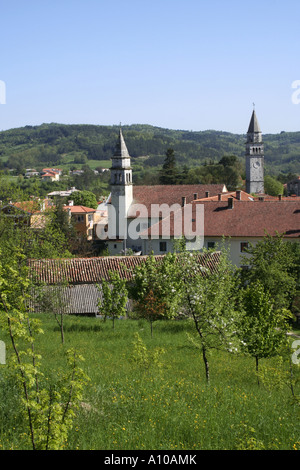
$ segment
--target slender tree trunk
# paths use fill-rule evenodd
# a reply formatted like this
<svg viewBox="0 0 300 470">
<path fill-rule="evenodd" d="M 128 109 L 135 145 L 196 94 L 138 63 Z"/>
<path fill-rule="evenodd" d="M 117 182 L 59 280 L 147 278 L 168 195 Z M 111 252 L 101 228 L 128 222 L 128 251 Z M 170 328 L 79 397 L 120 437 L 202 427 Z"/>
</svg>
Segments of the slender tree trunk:
<svg viewBox="0 0 300 470">
<path fill-rule="evenodd" d="M 292 366 L 292 363 L 290 359 L 290 386 L 291 392 L 293 397 L 295 397 L 293 382 L 294 378 Z"/>
<path fill-rule="evenodd" d="M 64 334 L 63 319 L 63 314 L 61 314 L 61 338 L 63 345 L 64 343 Z"/>
<path fill-rule="evenodd" d="M 34 346 L 33 340 L 31 343 L 32 356 L 33 366 L 35 369 L 36 365 L 36 360 Z M 37 374 L 35 374 L 36 385 L 37 399 L 37 403 L 39 403 L 39 386 Z M 33 337 L 30 323 L 29 318 L 27 318 L 28 330 L 31 338 Z"/>
<path fill-rule="evenodd" d="M 62 344 L 64 344 L 64 337 L 63 320 L 63 314 L 55 314 L 55 318 L 59 326 L 61 335 Z M 59 318 L 60 316 L 60 320 Z"/>
<path fill-rule="evenodd" d="M 48 415 L 47 430 L 46 449 L 44 450 L 48 450 L 49 445 L 49 441 L 51 432 L 51 421 L 52 405 L 52 401 L 53 395 L 52 391 L 52 387 L 50 384 L 49 395 L 49 404 Z"/>
<path fill-rule="evenodd" d="M 209 382 L 210 378 L 209 371 L 209 364 L 207 359 L 206 350 L 204 346 L 202 346 L 202 350 L 203 360 L 205 365 L 205 369 L 206 377 L 207 382 Z"/>
<path fill-rule="evenodd" d="M 202 346 L 202 355 L 205 367 L 206 379 L 208 383 L 210 379 L 209 370 L 209 365 L 207 355 L 207 349 L 205 348 L 203 334 L 199 325 L 199 323 L 194 311 L 188 291 L 189 290 L 186 290 L 187 294 L 187 298 L 189 306 L 189 308 L 193 318 L 197 333 L 198 333 L 201 340 Z M 186 286 L 186 281 L 184 278 L 184 283 Z"/>
</svg>

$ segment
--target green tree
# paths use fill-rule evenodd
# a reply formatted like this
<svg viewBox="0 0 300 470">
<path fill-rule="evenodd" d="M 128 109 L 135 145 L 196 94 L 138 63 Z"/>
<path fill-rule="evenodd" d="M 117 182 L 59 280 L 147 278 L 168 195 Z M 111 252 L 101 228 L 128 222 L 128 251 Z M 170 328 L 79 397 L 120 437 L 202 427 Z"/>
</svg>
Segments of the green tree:
<svg viewBox="0 0 300 470">
<path fill-rule="evenodd" d="M 108 318 L 112 318 L 113 322 L 113 330 L 115 327 L 115 319 L 126 315 L 127 310 L 126 307 L 128 299 L 128 294 L 126 286 L 126 280 L 121 279 L 119 273 L 115 271 L 109 271 L 109 280 L 103 279 L 101 285 L 98 286 L 98 290 L 100 291 L 100 298 L 98 303 L 99 309 L 99 313 L 104 316 L 104 321 Z"/>
<path fill-rule="evenodd" d="M 83 371 L 79 366 L 79 362 L 83 359 L 73 350 L 67 351 L 69 369 L 60 383 L 57 379 L 56 383 L 44 376 L 41 365 L 42 356 L 36 353 L 36 336 L 42 332 L 41 325 L 38 320 L 29 317 L 27 306 L 31 284 L 24 261 L 24 256 L 20 250 L 16 249 L 10 256 L 0 257 L 0 325 L 7 333 L 11 341 L 12 359 L 9 364 L 13 375 L 19 387 L 19 394 L 22 411 L 27 421 L 30 442 L 33 450 L 54 450 L 59 449 L 67 438 L 75 416 L 75 411 L 78 407 L 82 397 L 83 388 L 87 378 Z"/>
<path fill-rule="evenodd" d="M 22 217 L 19 218 L 17 224 L 14 218 L 0 213 L 0 240 L 3 253 L 10 253 L 18 246 L 21 250 L 26 258 L 46 258 L 71 257 L 71 243 L 73 235 L 73 229 L 68 223 L 64 226 L 64 220 L 58 215 L 56 211 L 49 211 L 48 213 L 41 214 L 37 226 L 29 226 L 23 222 L 26 220 Z M 61 211 L 63 217 L 68 217 L 66 211 Z"/>
<path fill-rule="evenodd" d="M 149 320 L 151 327 L 151 336 L 153 331 L 153 322 L 160 319 L 170 319 L 175 317 L 179 313 L 180 297 L 177 287 L 177 278 L 176 255 L 169 253 L 161 259 L 157 260 L 152 253 L 145 262 L 135 268 L 133 272 L 133 279 L 129 284 L 129 296 L 134 302 L 135 309 L 138 315 Z"/>
<path fill-rule="evenodd" d="M 72 195 L 72 200 L 73 198 L 74 205 L 82 205 L 91 208 L 96 209 L 98 206 L 98 202 L 96 197 L 94 193 L 90 191 L 86 190 L 75 192 Z"/>
<path fill-rule="evenodd" d="M 172 148 L 168 148 L 165 155 L 165 159 L 160 174 L 160 184 L 167 185 L 169 185 L 176 184 L 178 180 L 178 173 L 176 163 L 175 153 L 173 149 Z"/>
<path fill-rule="evenodd" d="M 284 192 L 284 187 L 282 183 L 269 175 L 264 176 L 264 185 L 265 193 L 269 195 L 274 196 L 282 195 Z"/>
<path fill-rule="evenodd" d="M 234 155 L 226 155 L 222 157 L 222 158 L 219 162 L 219 164 L 225 166 L 223 167 L 234 166 L 237 162 L 237 157 Z"/>
<path fill-rule="evenodd" d="M 248 265 L 249 269 L 243 270 L 241 274 L 242 283 L 256 283 L 258 280 L 263 286 L 265 291 L 269 293 L 270 297 L 275 309 L 280 309 L 285 308 L 290 309 L 296 294 L 299 281 L 299 261 L 300 257 L 298 244 L 288 242 L 283 239 L 283 235 L 278 234 L 273 237 L 268 234 L 263 239 L 255 244 L 250 244 L 247 250 L 248 256 L 243 257 L 243 264 Z"/>
<path fill-rule="evenodd" d="M 196 336 L 189 336 L 194 345 L 200 349 L 205 367 L 206 381 L 210 380 L 209 354 L 212 349 L 222 349 L 233 353 L 238 351 L 239 347 L 239 341 L 236 334 L 236 330 L 239 323 L 240 314 L 237 308 L 237 298 L 236 279 L 234 275 L 234 267 L 229 263 L 227 251 L 222 252 L 218 268 L 212 271 L 199 265 L 199 258 L 197 253 L 193 253 L 185 252 L 179 255 L 178 270 L 178 285 L 181 289 L 182 295 L 183 308 L 187 318 L 192 318 L 194 323 Z"/>
<path fill-rule="evenodd" d="M 287 309 L 275 310 L 274 308 L 269 293 L 265 291 L 263 285 L 258 281 L 246 287 L 243 293 L 243 298 L 244 314 L 241 325 L 240 330 L 241 339 L 244 351 L 256 359 L 256 371 L 258 375 L 259 360 L 263 358 L 268 358 L 277 355 L 286 344 L 287 340 L 286 332 L 287 334 L 288 320 L 290 317 L 290 313 Z"/>
</svg>

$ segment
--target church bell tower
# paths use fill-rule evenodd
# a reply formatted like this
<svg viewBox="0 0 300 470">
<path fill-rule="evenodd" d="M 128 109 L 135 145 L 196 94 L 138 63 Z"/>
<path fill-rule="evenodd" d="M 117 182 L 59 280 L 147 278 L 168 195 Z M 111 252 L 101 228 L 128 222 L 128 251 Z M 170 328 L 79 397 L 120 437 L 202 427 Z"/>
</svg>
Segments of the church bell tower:
<svg viewBox="0 0 300 470">
<path fill-rule="evenodd" d="M 109 217 L 114 228 L 115 236 L 116 239 L 127 239 L 127 217 L 128 211 L 133 199 L 132 176 L 131 160 L 122 132 L 121 128 L 120 128 L 114 154 L 112 158 L 111 175 L 111 207 Z"/>
<path fill-rule="evenodd" d="M 264 145 L 262 139 L 262 134 L 257 118 L 256 113 L 254 108 L 252 115 L 247 134 L 246 151 L 246 192 L 250 194 L 252 193 L 257 194 L 264 194 Z"/>
</svg>

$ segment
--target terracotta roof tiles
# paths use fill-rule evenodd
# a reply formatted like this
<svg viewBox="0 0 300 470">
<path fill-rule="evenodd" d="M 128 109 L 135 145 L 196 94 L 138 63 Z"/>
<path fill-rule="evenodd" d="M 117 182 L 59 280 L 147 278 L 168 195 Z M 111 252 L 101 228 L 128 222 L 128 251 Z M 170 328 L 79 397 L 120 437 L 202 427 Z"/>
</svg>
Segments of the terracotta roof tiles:
<svg viewBox="0 0 300 470">
<path fill-rule="evenodd" d="M 113 257 L 81 258 L 59 259 L 44 259 L 40 260 L 32 259 L 28 260 L 28 264 L 31 276 L 36 282 L 49 285 L 65 281 L 71 284 L 92 284 L 101 283 L 101 279 L 109 280 L 109 271 L 117 271 L 123 279 L 131 280 L 132 274 L 132 270 L 137 266 L 145 262 L 148 256 L 117 256 Z M 216 252 L 211 254 L 199 255 L 199 264 L 213 270 L 218 266 L 220 253 Z M 163 255 L 154 257 L 156 261 L 162 260 Z"/>
<path fill-rule="evenodd" d="M 233 208 L 229 208 L 229 202 L 217 201 L 210 201 L 206 203 L 202 201 L 196 201 L 192 205 L 193 229 L 194 231 L 196 212 L 196 205 L 201 203 L 204 207 L 204 236 L 207 237 L 264 237 L 266 232 L 273 237 L 276 233 L 285 234 L 285 237 L 296 238 L 300 238 L 300 201 L 258 201 L 254 203 L 250 201 L 237 201 L 232 198 Z M 178 221 L 184 221 L 184 217 L 180 213 L 184 208 L 176 212 L 171 214 L 169 218 L 164 219 L 151 227 L 141 234 L 144 239 L 154 235 L 162 236 L 167 224 L 170 229 L 170 236 L 174 236 L 176 228 L 178 229 Z M 176 220 L 176 215 L 181 217 Z"/>
<path fill-rule="evenodd" d="M 227 191 L 225 184 L 211 184 L 205 185 L 200 184 L 196 185 L 164 185 L 142 186 L 133 186 L 133 204 L 142 204 L 147 207 L 148 212 L 151 208 L 151 204 L 159 204 L 157 205 L 166 204 L 170 206 L 174 204 L 182 204 L 182 198 L 186 197 L 186 203 L 191 203 L 194 199 L 203 198 L 208 194 L 212 196 L 217 195 L 226 191 Z M 133 210 L 129 215 L 134 218 L 135 214 Z"/>
</svg>

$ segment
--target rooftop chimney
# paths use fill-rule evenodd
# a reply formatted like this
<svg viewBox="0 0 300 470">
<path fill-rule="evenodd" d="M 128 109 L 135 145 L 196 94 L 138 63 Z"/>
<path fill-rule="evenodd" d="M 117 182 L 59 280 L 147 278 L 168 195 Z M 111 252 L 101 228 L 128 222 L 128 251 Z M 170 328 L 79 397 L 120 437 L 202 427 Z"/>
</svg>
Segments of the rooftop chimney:
<svg viewBox="0 0 300 470">
<path fill-rule="evenodd" d="M 279 201 L 283 200 L 282 199 L 282 194 L 279 194 L 278 197 Z"/>
<path fill-rule="evenodd" d="M 186 197 L 182 197 L 182 206 L 183 208 L 186 204 Z"/>
<path fill-rule="evenodd" d="M 71 200 L 69 202 L 68 200 L 68 204 L 70 207 L 74 206 L 74 202 L 75 201 Z"/>
<path fill-rule="evenodd" d="M 222 201 L 222 193 L 218 193 L 218 201 Z"/>
<path fill-rule="evenodd" d="M 260 196 L 259 198 L 259 202 L 260 201 L 264 202 L 265 199 L 264 196 Z"/>
<path fill-rule="evenodd" d="M 236 196 L 237 200 L 239 200 L 240 202 L 241 198 L 241 190 L 237 190 L 236 192 Z"/>
<path fill-rule="evenodd" d="M 234 201 L 233 197 L 229 197 L 228 200 L 228 207 L 229 209 L 233 209 L 234 207 Z"/>
</svg>

